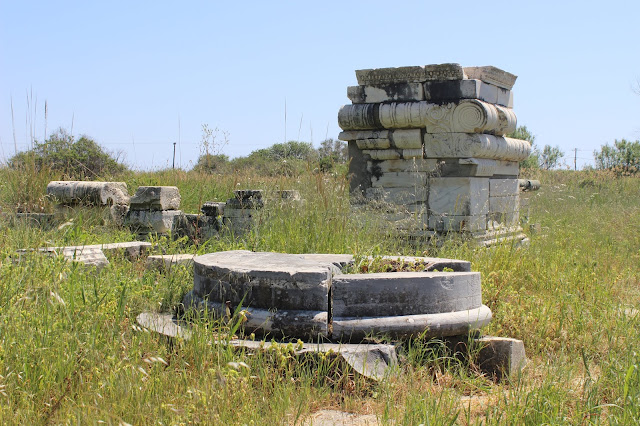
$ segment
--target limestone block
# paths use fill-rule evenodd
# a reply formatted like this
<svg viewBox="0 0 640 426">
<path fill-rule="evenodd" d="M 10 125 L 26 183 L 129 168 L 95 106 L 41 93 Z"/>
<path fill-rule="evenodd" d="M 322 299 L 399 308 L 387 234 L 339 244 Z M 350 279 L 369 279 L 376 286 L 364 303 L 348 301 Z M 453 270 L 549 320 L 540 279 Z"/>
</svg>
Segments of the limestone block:
<svg viewBox="0 0 640 426">
<path fill-rule="evenodd" d="M 356 76 L 359 85 L 380 85 L 396 83 L 418 83 L 430 80 L 459 80 L 465 77 L 463 69 L 459 64 L 434 64 L 423 66 L 412 66 L 392 68 L 385 68 L 356 70 Z"/>
<path fill-rule="evenodd" d="M 509 73 L 493 66 L 484 66 L 480 67 L 465 67 L 464 72 L 469 79 L 477 79 L 490 84 L 509 90 L 511 90 L 517 78 L 514 74 Z"/>
<path fill-rule="evenodd" d="M 477 99 L 494 104 L 498 103 L 499 99 L 499 90 L 503 91 L 506 89 L 501 89 L 496 86 L 477 80 L 472 79 L 468 80 L 448 81 L 437 81 L 424 83 L 424 97 L 426 101 L 440 102 L 445 101 L 456 101 L 462 99 Z"/>
<path fill-rule="evenodd" d="M 362 152 L 365 156 L 369 156 L 372 160 L 391 160 L 403 158 L 401 154 L 398 150 L 392 149 L 386 149 L 384 150 L 362 150 Z"/>
<path fill-rule="evenodd" d="M 215 237 L 218 235 L 218 231 L 222 228 L 222 220 L 217 216 L 208 216 L 197 214 L 184 214 L 175 217 L 172 226 L 172 236 L 177 239 L 185 236 L 190 240 L 205 241 Z"/>
<path fill-rule="evenodd" d="M 77 247 L 62 247 L 55 251 L 61 252 L 65 259 L 67 259 L 73 262 L 78 262 L 86 265 L 93 266 L 100 269 L 109 264 L 109 262 L 104 253 L 100 248 L 93 246 L 81 246 Z"/>
<path fill-rule="evenodd" d="M 471 216 L 486 215 L 489 210 L 489 178 L 467 177 L 441 177 L 429 179 L 429 196 L 428 205 L 430 213 L 437 214 L 448 214 L 462 216 Z"/>
<path fill-rule="evenodd" d="M 340 140 L 346 141 L 350 141 L 366 139 L 388 139 L 391 137 L 389 136 L 390 130 L 352 130 L 350 131 L 344 131 L 339 133 L 338 138 Z"/>
<path fill-rule="evenodd" d="M 403 159 L 412 159 L 423 158 L 424 154 L 423 149 L 421 148 L 419 149 L 405 149 L 401 150 L 401 155 Z"/>
<path fill-rule="evenodd" d="M 170 232 L 173 225 L 173 221 L 176 216 L 182 215 L 182 211 L 178 210 L 153 211 L 143 210 L 130 210 L 125 218 L 124 224 L 136 232 L 143 234 L 148 233 L 155 233 L 162 234 Z"/>
<path fill-rule="evenodd" d="M 240 305 L 275 310 L 297 310 L 328 311 L 328 293 L 332 275 L 340 271 L 331 263 L 321 263 L 309 260 L 299 255 L 276 253 L 256 253 L 245 251 L 229 251 L 208 254 L 194 258 L 194 290 L 198 295 L 208 297 L 210 301 L 224 302 L 229 301 L 233 307 Z"/>
<path fill-rule="evenodd" d="M 425 186 L 427 185 L 428 172 L 387 172 L 377 177 L 372 177 L 372 187 L 397 188 L 411 188 Z"/>
<path fill-rule="evenodd" d="M 201 206 L 201 211 L 205 216 L 209 216 L 216 217 L 224 215 L 224 211 L 225 203 L 223 202 L 206 202 Z"/>
<path fill-rule="evenodd" d="M 460 158 L 457 163 L 466 168 L 470 166 L 473 172 L 467 176 L 489 176 L 500 175 L 517 176 L 519 173 L 519 163 L 515 161 L 509 161 L 475 158 Z M 490 194 L 491 192 L 491 186 L 490 188 Z"/>
<path fill-rule="evenodd" d="M 405 67 L 369 69 L 364 69 L 355 71 L 358 84 L 363 86 L 370 85 L 380 85 L 396 83 L 403 83 L 412 82 L 419 83 L 425 81 L 426 77 L 425 68 L 421 66 L 407 66 Z"/>
<path fill-rule="evenodd" d="M 519 212 L 519 195 L 512 195 L 508 196 L 489 197 L 489 212 L 494 213 L 504 213 Z"/>
<path fill-rule="evenodd" d="M 425 128 L 427 133 L 450 133 L 455 132 L 504 134 L 516 125 L 515 114 L 497 110 L 498 106 L 475 99 L 465 99 L 460 101 L 443 104 L 425 102 L 379 104 L 378 120 L 383 128 L 393 129 L 398 128 Z M 350 113 L 346 110 L 345 115 Z M 371 114 L 375 113 L 372 109 Z M 376 121 L 375 117 L 371 120 Z"/>
<path fill-rule="evenodd" d="M 382 173 L 395 172 L 432 172 L 436 170 L 437 163 L 437 159 L 432 159 L 412 158 L 412 159 L 372 161 L 367 162 L 367 169 L 374 175 Z"/>
<path fill-rule="evenodd" d="M 486 230 L 487 228 L 487 215 L 467 216 L 445 215 L 430 215 L 428 221 L 430 229 L 441 232 L 459 232 L 463 231 L 472 232 Z"/>
<path fill-rule="evenodd" d="M 398 205 L 416 204 L 426 202 L 428 197 L 428 189 L 425 185 L 424 187 L 404 188 L 366 188 L 365 195 L 368 200 L 383 203 Z"/>
<path fill-rule="evenodd" d="M 385 139 L 356 139 L 356 143 L 359 149 L 366 150 L 385 150 L 391 148 L 391 142 L 389 138 Z"/>
<path fill-rule="evenodd" d="M 481 347 L 476 356 L 476 362 L 481 371 L 485 374 L 498 379 L 504 379 L 518 373 L 525 366 L 527 361 L 523 341 L 515 339 L 489 336 L 485 336 L 474 341 Z"/>
<path fill-rule="evenodd" d="M 131 197 L 130 206 L 130 210 L 140 211 L 145 210 L 161 211 L 162 210 L 175 210 L 179 209 L 181 199 L 178 188 L 174 186 L 140 186 L 136 191 L 135 195 Z"/>
<path fill-rule="evenodd" d="M 234 197 L 227 200 L 225 207 L 225 217 L 228 215 L 226 211 L 229 209 L 258 209 L 264 207 L 263 194 L 263 190 L 234 190 Z"/>
<path fill-rule="evenodd" d="M 151 249 L 152 245 L 151 243 L 143 241 L 134 241 L 130 242 L 110 243 L 95 246 L 99 247 L 104 253 L 122 252 L 129 260 L 134 260 L 144 255 Z"/>
<path fill-rule="evenodd" d="M 531 144 L 527 141 L 484 134 L 450 133 L 430 134 L 428 133 L 423 136 L 425 141 L 424 148 L 424 152 L 425 158 L 468 158 L 470 157 L 512 161 L 521 161 L 527 158 L 531 151 Z"/>
<path fill-rule="evenodd" d="M 129 204 L 129 197 L 126 183 L 122 182 L 62 181 L 51 181 L 47 186 L 47 195 L 55 199 L 58 203 L 66 205 L 85 204 L 107 206 L 105 205 Z"/>
<path fill-rule="evenodd" d="M 489 192 L 491 197 L 512 196 L 517 196 L 519 193 L 519 180 L 515 178 L 510 179 L 489 179 Z"/>
<path fill-rule="evenodd" d="M 513 99 L 513 93 L 511 90 L 505 89 L 498 87 L 498 98 L 496 104 L 504 106 L 508 108 L 513 108 L 514 104 Z"/>
<path fill-rule="evenodd" d="M 379 103 L 393 101 L 419 101 L 424 100 L 424 91 L 422 83 L 393 83 L 389 84 L 372 86 L 373 85 L 350 87 L 347 90 L 347 94 L 350 100 L 354 103 Z"/>
</svg>

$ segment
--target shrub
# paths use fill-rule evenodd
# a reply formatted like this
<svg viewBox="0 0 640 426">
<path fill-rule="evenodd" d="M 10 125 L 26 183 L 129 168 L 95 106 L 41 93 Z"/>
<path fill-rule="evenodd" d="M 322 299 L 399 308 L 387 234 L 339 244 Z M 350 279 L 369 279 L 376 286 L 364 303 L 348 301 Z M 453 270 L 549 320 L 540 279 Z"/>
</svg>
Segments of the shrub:
<svg viewBox="0 0 640 426">
<path fill-rule="evenodd" d="M 594 155 L 597 169 L 602 169 L 613 170 L 619 175 L 630 175 L 637 174 L 640 169 L 640 140 L 632 142 L 623 139 L 619 141 L 615 140 L 613 146 L 606 144 L 601 147 L 600 151 L 594 151 Z"/>
<path fill-rule="evenodd" d="M 36 173 L 45 170 L 49 170 L 53 172 L 62 174 L 64 178 L 79 180 L 92 179 L 118 174 L 128 170 L 125 166 L 106 152 L 93 140 L 87 136 L 82 136 L 77 140 L 64 129 L 60 128 L 43 142 L 34 141 L 33 146 L 30 150 L 18 153 L 8 161 L 9 168 L 24 170 L 33 169 Z"/>
</svg>

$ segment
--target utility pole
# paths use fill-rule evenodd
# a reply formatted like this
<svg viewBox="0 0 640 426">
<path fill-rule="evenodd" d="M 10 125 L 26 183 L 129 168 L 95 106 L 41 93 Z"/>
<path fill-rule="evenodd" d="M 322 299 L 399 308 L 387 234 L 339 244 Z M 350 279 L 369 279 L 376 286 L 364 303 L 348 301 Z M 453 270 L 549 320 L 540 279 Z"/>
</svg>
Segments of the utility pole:
<svg viewBox="0 0 640 426">
<path fill-rule="evenodd" d="M 176 146 L 176 142 L 173 142 L 173 162 L 172 169 L 175 169 L 175 162 Z"/>
<path fill-rule="evenodd" d="M 578 170 L 577 169 L 577 148 L 574 148 L 574 171 Z"/>
</svg>

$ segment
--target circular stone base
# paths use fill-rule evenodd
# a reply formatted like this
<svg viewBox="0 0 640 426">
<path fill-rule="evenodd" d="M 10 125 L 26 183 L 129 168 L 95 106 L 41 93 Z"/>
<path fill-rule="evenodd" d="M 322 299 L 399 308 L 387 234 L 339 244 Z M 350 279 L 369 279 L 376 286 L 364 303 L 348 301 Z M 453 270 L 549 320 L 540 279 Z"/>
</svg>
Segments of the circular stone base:
<svg viewBox="0 0 640 426">
<path fill-rule="evenodd" d="M 481 303 L 480 273 L 474 272 L 444 272 L 432 271 L 344 274 L 339 266 L 351 264 L 345 255 L 302 255 L 275 253 L 255 253 L 247 251 L 231 251 L 208 254 L 194 258 L 194 288 L 184 299 L 185 307 L 205 308 L 216 315 L 224 317 L 242 309 L 245 331 L 260 334 L 272 334 L 290 337 L 326 337 L 343 341 L 359 340 L 371 334 L 384 334 L 393 338 L 422 335 L 433 337 L 464 335 L 487 324 L 491 318 L 491 310 Z M 432 265 L 433 259 L 411 257 L 398 259 Z"/>
</svg>

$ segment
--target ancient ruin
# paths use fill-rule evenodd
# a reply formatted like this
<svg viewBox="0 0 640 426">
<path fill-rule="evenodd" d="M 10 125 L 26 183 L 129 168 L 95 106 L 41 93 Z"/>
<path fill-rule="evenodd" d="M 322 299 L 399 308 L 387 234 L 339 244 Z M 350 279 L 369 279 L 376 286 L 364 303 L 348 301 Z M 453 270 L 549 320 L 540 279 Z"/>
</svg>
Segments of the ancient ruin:
<svg viewBox="0 0 640 426">
<path fill-rule="evenodd" d="M 396 272 L 362 273 L 348 273 L 347 268 L 355 262 L 352 255 L 260 253 L 241 250 L 212 253 L 194 258 L 194 288 L 184 299 L 185 307 L 205 308 L 222 318 L 241 308 L 245 319 L 245 329 L 254 333 L 304 338 L 326 337 L 339 341 L 359 341 L 369 335 L 385 334 L 395 338 L 421 335 L 442 337 L 468 334 L 472 330 L 477 330 L 490 321 L 492 312 L 481 301 L 480 273 L 470 271 L 470 262 L 449 259 L 412 257 L 386 258 L 387 264 L 400 269 Z"/>
<path fill-rule="evenodd" d="M 516 130 L 512 88 L 517 76 L 491 66 L 462 68 L 459 64 L 436 65 L 356 70 L 358 85 L 347 88 L 347 95 L 353 103 L 340 108 L 338 122 L 343 131 L 338 138 L 349 143 L 351 191 L 354 198 L 383 211 L 386 219 L 399 231 L 412 237 L 428 237 L 452 231 L 468 233 L 484 244 L 507 239 L 524 240 L 519 223 L 519 162 L 529 156 L 530 142 L 504 136 Z"/>
</svg>

